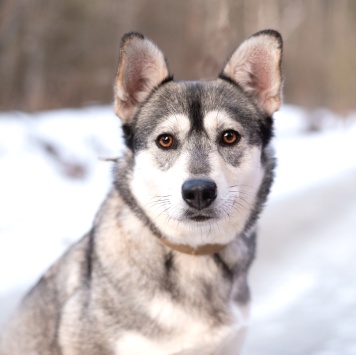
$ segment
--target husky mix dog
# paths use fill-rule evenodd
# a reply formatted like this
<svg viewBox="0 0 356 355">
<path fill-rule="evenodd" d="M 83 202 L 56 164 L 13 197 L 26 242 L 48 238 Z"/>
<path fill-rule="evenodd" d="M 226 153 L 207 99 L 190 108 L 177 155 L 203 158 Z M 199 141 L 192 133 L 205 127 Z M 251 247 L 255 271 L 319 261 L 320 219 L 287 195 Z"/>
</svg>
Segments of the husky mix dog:
<svg viewBox="0 0 356 355">
<path fill-rule="evenodd" d="M 218 78 L 210 81 L 174 81 L 169 72 L 164 56 L 154 43 L 139 33 L 128 33 L 122 38 L 117 76 L 115 80 L 115 112 L 121 119 L 126 145 L 125 153 L 115 164 L 113 186 L 97 215 L 91 231 L 54 264 L 28 294 L 4 331 L 0 354 L 5 355 L 59 354 L 64 355 L 84 354 L 88 355 L 111 354 L 123 355 L 212 354 L 239 354 L 249 309 L 248 270 L 255 254 L 256 221 L 266 200 L 272 181 L 275 162 L 270 144 L 273 128 L 272 114 L 281 104 L 281 67 L 282 41 L 278 31 L 266 30 L 252 35 L 231 55 Z"/>
</svg>

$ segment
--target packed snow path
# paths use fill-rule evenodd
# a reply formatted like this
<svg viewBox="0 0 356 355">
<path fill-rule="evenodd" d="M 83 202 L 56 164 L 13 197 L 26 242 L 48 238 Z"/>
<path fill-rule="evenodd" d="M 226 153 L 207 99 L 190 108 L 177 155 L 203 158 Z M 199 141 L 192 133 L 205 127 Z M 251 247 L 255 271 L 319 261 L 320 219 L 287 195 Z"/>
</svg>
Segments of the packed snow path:
<svg viewBox="0 0 356 355">
<path fill-rule="evenodd" d="M 244 355 L 262 355 L 266 354 L 281 355 L 342 355 L 356 355 L 356 168 L 319 187 L 307 190 L 293 197 L 276 201 L 271 201 L 262 218 L 258 244 L 258 252 L 250 277 L 253 297 L 252 308 L 252 318 L 245 349 Z"/>
</svg>

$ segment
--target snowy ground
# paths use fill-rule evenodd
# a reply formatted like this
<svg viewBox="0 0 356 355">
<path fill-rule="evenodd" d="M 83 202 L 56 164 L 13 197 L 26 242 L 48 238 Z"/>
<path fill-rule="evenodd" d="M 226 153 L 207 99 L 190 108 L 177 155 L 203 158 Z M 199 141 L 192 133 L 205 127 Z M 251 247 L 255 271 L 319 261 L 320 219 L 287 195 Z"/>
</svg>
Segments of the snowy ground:
<svg viewBox="0 0 356 355">
<path fill-rule="evenodd" d="M 251 324 L 244 355 L 303 355 L 356 354 L 356 116 L 340 122 L 328 111 L 320 111 L 322 132 L 306 133 L 309 116 L 303 109 L 287 106 L 275 115 L 277 127 L 275 145 L 279 162 L 276 180 L 269 203 L 261 221 L 257 258 L 251 273 L 253 300 Z M 22 113 L 0 113 L 0 328 L 25 291 L 53 261 L 73 242 L 89 229 L 94 215 L 109 187 L 111 163 L 100 161 L 98 157 L 118 156 L 122 144 L 118 119 L 113 115 L 111 107 L 96 107 L 79 110 L 63 110 L 29 115 Z"/>
</svg>

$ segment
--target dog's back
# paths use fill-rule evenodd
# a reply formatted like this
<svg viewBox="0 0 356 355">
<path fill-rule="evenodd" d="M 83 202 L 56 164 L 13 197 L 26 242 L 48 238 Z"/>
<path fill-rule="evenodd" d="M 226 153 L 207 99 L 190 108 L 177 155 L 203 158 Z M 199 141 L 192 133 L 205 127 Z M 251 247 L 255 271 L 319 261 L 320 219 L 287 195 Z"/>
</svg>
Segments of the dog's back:
<svg viewBox="0 0 356 355">
<path fill-rule="evenodd" d="M 113 187 L 98 213 L 91 232 L 69 250 L 43 277 L 25 299 L 4 333 L 1 354 L 163 354 L 238 354 L 248 314 L 249 300 L 247 273 L 255 252 L 255 223 L 266 199 L 273 179 L 274 157 L 269 145 L 272 134 L 272 114 L 280 105 L 281 76 L 280 67 L 282 42 L 279 34 L 273 31 L 262 31 L 249 38 L 232 55 L 219 78 L 208 82 L 173 82 L 163 56 L 155 45 L 140 34 L 130 33 L 123 38 L 115 87 L 115 110 L 122 121 L 127 148 L 116 164 Z"/>
</svg>

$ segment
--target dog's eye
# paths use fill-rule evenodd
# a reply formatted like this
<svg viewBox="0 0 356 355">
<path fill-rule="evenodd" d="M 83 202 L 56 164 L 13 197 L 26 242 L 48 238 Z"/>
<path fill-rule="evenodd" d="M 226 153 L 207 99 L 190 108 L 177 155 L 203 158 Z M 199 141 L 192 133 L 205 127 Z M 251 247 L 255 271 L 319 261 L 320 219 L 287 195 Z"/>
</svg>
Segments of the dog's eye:
<svg viewBox="0 0 356 355">
<path fill-rule="evenodd" d="M 227 130 L 222 133 L 220 143 L 224 145 L 232 145 L 237 144 L 240 140 L 241 137 L 239 133 L 233 130 Z"/>
<path fill-rule="evenodd" d="M 173 136 L 169 134 L 162 134 L 157 138 L 156 142 L 159 147 L 163 149 L 168 149 L 172 148 L 175 142 Z"/>
</svg>

